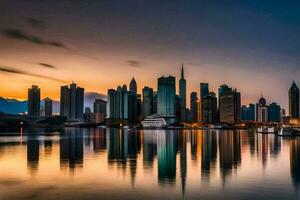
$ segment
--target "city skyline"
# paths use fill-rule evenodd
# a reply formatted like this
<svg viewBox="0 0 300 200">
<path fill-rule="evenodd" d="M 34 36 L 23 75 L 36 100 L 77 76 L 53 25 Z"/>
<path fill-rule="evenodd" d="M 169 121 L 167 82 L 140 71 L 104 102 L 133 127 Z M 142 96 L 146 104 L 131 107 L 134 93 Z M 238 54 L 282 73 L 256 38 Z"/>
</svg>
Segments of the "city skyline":
<svg viewBox="0 0 300 200">
<path fill-rule="evenodd" d="M 298 51 L 300 44 L 296 39 L 299 32 L 299 24 L 297 7 L 298 3 L 283 4 L 279 2 L 271 3 L 254 1 L 234 4 L 217 3 L 213 1 L 191 1 L 187 3 L 182 1 L 163 3 L 152 2 L 138 3 L 131 1 L 116 2 L 112 1 L 105 1 L 73 2 L 67 5 L 62 2 L 54 2 L 46 1 L 42 3 L 35 1 L 24 2 L 20 1 L 3 1 L 2 17 L 0 21 L 1 37 L 0 78 L 2 85 L 0 89 L 0 96 L 9 98 L 26 99 L 26 90 L 32 85 L 38 85 L 42 90 L 42 98 L 49 97 L 55 100 L 59 100 L 59 87 L 74 80 L 88 91 L 106 94 L 107 89 L 125 82 L 128 84 L 132 77 L 135 77 L 138 87 L 138 93 L 142 93 L 143 86 L 156 87 L 156 78 L 165 75 L 180 77 L 178 69 L 181 63 L 185 63 L 185 77 L 187 81 L 187 104 L 189 104 L 189 94 L 194 91 L 199 92 L 199 82 L 207 82 L 210 86 L 210 90 L 216 92 L 220 85 L 227 84 L 234 88 L 238 88 L 242 95 L 242 105 L 256 102 L 262 92 L 267 101 L 275 101 L 287 110 L 288 106 L 288 100 L 286 96 L 292 80 L 298 81 L 299 73 L 296 69 L 299 64 Z M 252 35 L 252 30 L 259 30 L 259 36 Z M 284 6 L 288 12 L 277 10 Z M 178 94 L 178 83 L 175 88 Z"/>
<path fill-rule="evenodd" d="M 0 167 L 0 199 L 22 200 L 35 199 L 49 200 L 58 199 L 66 200 L 81 199 L 88 200 L 125 199 L 140 200 L 181 199 L 185 200 L 202 199 L 234 199 L 249 200 L 282 199 L 299 200 L 300 192 L 300 1 L 282 0 L 116 0 L 0 0 Z"/>
</svg>

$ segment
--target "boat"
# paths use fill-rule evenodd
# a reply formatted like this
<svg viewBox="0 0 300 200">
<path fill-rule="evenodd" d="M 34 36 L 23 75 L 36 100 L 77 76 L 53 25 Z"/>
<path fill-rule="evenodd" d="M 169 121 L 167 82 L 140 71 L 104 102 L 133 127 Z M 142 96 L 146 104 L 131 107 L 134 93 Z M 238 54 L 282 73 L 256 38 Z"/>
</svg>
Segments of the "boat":
<svg viewBox="0 0 300 200">
<path fill-rule="evenodd" d="M 300 136 L 300 128 L 299 127 L 295 127 L 297 128 L 294 128 L 294 135 L 296 136 Z"/>
<path fill-rule="evenodd" d="M 282 127 L 278 132 L 278 134 L 276 135 L 281 136 L 294 136 L 295 134 L 295 130 L 293 128 L 289 127 Z"/>
<path fill-rule="evenodd" d="M 258 127 L 256 132 L 259 133 L 270 134 L 274 134 L 275 132 L 275 128 L 274 127 L 270 127 L 265 126 L 261 127 Z"/>
</svg>

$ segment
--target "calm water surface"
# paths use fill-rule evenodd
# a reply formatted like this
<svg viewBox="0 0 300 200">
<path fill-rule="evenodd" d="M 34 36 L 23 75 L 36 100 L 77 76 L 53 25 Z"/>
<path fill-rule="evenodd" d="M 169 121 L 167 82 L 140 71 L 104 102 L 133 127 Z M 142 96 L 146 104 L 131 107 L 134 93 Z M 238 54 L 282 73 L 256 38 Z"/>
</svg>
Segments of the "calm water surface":
<svg viewBox="0 0 300 200">
<path fill-rule="evenodd" d="M 132 131 L 122 131 L 118 129 L 87 129 L 68 128 L 60 130 L 20 130 L 9 136 L 4 132 L 0 137 L 0 199 L 6 200 L 23 199 L 73 199 L 234 199 L 300 199 L 300 138 L 282 138 L 271 135 L 265 135 L 250 133 L 246 131 L 156 130 Z"/>
</svg>

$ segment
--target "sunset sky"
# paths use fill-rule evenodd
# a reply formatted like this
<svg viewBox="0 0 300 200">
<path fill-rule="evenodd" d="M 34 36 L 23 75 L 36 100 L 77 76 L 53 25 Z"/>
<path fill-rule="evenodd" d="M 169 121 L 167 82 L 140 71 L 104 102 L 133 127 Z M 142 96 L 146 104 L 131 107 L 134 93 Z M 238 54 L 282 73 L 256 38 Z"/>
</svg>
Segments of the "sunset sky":
<svg viewBox="0 0 300 200">
<path fill-rule="evenodd" d="M 211 91 L 217 92 L 218 85 L 227 84 L 241 91 L 243 103 L 256 102 L 262 93 L 269 102 L 277 102 L 286 109 L 288 104 L 288 90 L 293 80 L 300 84 L 300 1 L 257 1 L 253 0 L 233 1 L 195 0 L 118 0 L 73 0 L 0 0 L 0 96 L 10 98 L 27 99 L 27 88 L 34 84 L 39 85 L 42 90 L 42 97 L 48 96 L 55 99 L 59 99 L 60 86 L 74 81 L 89 91 L 106 94 L 108 89 L 124 83 L 128 85 L 132 77 L 136 79 L 139 91 L 146 85 L 156 89 L 157 78 L 162 75 L 171 75 L 179 77 L 181 63 L 184 63 L 187 82 L 187 96 L 194 90 L 199 94 L 199 82 L 209 82 Z"/>
</svg>

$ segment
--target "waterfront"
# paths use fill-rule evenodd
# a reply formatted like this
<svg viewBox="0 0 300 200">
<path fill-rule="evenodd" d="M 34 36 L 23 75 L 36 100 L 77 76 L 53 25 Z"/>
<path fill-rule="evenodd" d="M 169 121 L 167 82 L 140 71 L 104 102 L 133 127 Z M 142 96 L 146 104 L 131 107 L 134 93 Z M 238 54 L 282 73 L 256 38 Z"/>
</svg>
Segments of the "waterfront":
<svg viewBox="0 0 300 200">
<path fill-rule="evenodd" d="M 300 138 L 283 138 L 272 135 L 257 134 L 246 131 L 211 130 L 129 130 L 91 128 L 93 129 L 64 128 L 56 131 L 50 130 L 35 129 L 7 134 L 3 133 L 0 137 L 0 199 L 144 199 L 299 199 L 300 173 Z"/>
</svg>

